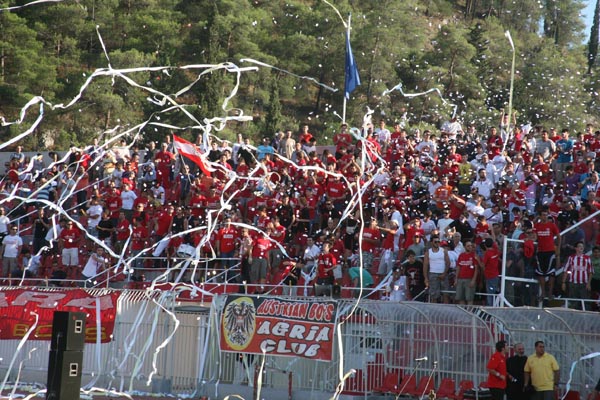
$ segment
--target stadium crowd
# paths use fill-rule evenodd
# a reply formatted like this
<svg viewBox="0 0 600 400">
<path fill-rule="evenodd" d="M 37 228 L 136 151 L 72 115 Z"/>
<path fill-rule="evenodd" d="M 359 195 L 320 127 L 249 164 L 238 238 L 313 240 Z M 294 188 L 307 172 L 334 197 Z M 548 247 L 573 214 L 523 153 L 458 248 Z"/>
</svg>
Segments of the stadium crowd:
<svg viewBox="0 0 600 400">
<path fill-rule="evenodd" d="M 388 129 L 385 119 L 351 132 L 344 123 L 333 139 L 335 148 L 321 150 L 306 124 L 298 131 L 278 132 L 255 146 L 240 134 L 234 144 L 212 137 L 208 145 L 197 144 L 204 154 L 200 167 L 183 156 L 169 135 L 159 147 L 152 141 L 144 149 L 122 142 L 110 149 L 95 143 L 84 149 L 72 148 L 62 160 L 56 153 L 47 167 L 42 154 L 27 159 L 19 146 L 11 157 L 1 188 L 0 231 L 2 238 L 2 277 L 44 278 L 58 285 L 93 279 L 111 265 L 127 263 L 133 271 L 130 277 L 120 274 L 110 278 L 143 280 L 145 272 L 164 268 L 199 251 L 205 269 L 224 271 L 218 277 L 239 284 L 242 291 L 263 293 L 278 284 L 283 294 L 335 293 L 340 286 L 362 287 L 364 296 L 379 285 L 384 289 L 371 294 L 394 301 L 413 300 L 419 301 L 493 304 L 493 294 L 499 293 L 502 257 L 506 257 L 506 275 L 538 281 L 508 281 L 504 296 L 514 305 L 537 305 L 542 299 L 560 296 L 581 299 L 597 298 L 600 288 L 600 241 L 598 217 L 587 218 L 600 208 L 600 183 L 597 171 L 600 134 L 591 124 L 578 134 L 535 126 L 519 126 L 504 113 L 498 125 L 480 133 L 473 124 L 464 129 L 454 117 L 436 132 L 405 129 L 400 122 Z M 186 273 L 186 280 L 198 281 L 198 276 Z M 110 257 L 106 248 L 123 257 Z"/>
</svg>

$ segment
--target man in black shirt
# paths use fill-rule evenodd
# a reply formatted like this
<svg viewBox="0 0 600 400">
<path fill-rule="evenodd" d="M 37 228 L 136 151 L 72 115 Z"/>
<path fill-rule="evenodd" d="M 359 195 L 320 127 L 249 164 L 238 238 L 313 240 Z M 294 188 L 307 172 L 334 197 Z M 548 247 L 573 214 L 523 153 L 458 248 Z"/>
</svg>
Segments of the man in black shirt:
<svg viewBox="0 0 600 400">
<path fill-rule="evenodd" d="M 524 367 L 528 357 L 524 353 L 524 343 L 518 343 L 514 345 L 515 354 L 507 359 L 507 388 L 506 392 L 507 396 L 507 400 L 526 400 L 530 398 L 529 393 L 524 391 Z"/>
<path fill-rule="evenodd" d="M 50 227 L 50 222 L 49 218 L 45 214 L 45 209 L 41 207 L 38 210 L 38 214 L 37 218 L 33 222 L 33 253 L 37 254 L 41 248 L 48 245 L 46 240 L 46 236 Z"/>
<path fill-rule="evenodd" d="M 411 300 L 424 302 L 427 301 L 427 295 L 424 293 L 425 289 L 423 265 L 422 261 L 417 259 L 414 251 L 408 250 L 406 254 L 407 256 L 407 260 L 404 265 L 405 274 L 407 278 L 407 283 L 411 299 Z"/>
<path fill-rule="evenodd" d="M 106 209 L 103 212 L 101 221 L 97 224 L 98 235 L 98 239 L 104 242 L 107 246 L 111 247 L 113 242 L 112 240 L 112 236 L 115 229 L 115 224 L 111 218 L 110 210 Z"/>
</svg>

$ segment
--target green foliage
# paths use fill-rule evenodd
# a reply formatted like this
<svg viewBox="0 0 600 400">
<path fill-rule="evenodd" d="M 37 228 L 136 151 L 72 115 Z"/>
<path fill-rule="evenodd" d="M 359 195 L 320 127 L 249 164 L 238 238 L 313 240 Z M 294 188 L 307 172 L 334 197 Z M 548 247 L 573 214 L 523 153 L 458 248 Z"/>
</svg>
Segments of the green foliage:
<svg viewBox="0 0 600 400">
<path fill-rule="evenodd" d="M 600 82 L 596 69 L 598 15 L 586 50 L 582 44 L 583 22 L 580 17 L 583 0 L 508 1 L 504 0 L 336 0 L 340 15 L 328 4 L 320 0 L 263 1 L 259 0 L 81 0 L 32 6 L 0 14 L 0 113 L 8 120 L 16 119 L 22 106 L 34 96 L 42 96 L 53 104 L 68 104 L 79 92 L 86 79 L 98 68 L 134 68 L 170 66 L 168 71 L 126 73 L 125 77 L 100 77 L 93 80 L 73 106 L 65 109 L 45 108 L 45 118 L 36 135 L 23 144 L 37 147 L 47 136 L 53 138 L 56 148 L 89 143 L 92 138 L 118 126 L 116 133 L 149 120 L 188 128 L 190 137 L 202 132 L 196 121 L 235 114 L 236 108 L 253 117 L 253 122 L 231 122 L 220 135 L 232 139 L 240 132 L 254 139 L 279 129 L 297 129 L 300 123 L 307 123 L 321 144 L 328 144 L 339 127 L 343 101 L 345 43 L 344 24 L 351 12 L 351 43 L 362 81 L 347 105 L 347 118 L 352 125 L 359 126 L 368 107 L 392 121 L 406 113 L 410 127 L 436 127 L 454 113 L 484 128 L 497 123 L 500 109 L 508 105 L 512 51 L 504 32 L 510 31 L 516 48 L 516 70 L 513 106 L 521 123 L 532 122 L 578 129 L 600 112 Z M 242 74 L 238 93 L 223 110 L 223 103 L 236 83 L 237 74 L 218 69 L 208 73 L 201 69 L 176 69 L 183 65 L 231 63 L 245 67 L 254 65 L 241 59 L 254 59 L 273 66 Z M 125 79 L 170 95 L 189 85 L 190 89 L 175 99 L 190 115 L 177 109 L 156 114 L 164 109 L 155 102 L 165 100 L 132 85 Z M 406 95 L 438 89 L 445 99 L 433 94 L 406 98 L 398 90 L 384 96 L 383 92 L 401 83 Z M 144 127 L 145 139 L 162 139 L 169 129 L 153 126 Z M 15 135 L 27 128 L 23 125 L 4 130 L 3 135 Z M 312 77 L 323 86 L 302 77 Z M 322 85 L 339 89 L 335 93 Z"/>
</svg>

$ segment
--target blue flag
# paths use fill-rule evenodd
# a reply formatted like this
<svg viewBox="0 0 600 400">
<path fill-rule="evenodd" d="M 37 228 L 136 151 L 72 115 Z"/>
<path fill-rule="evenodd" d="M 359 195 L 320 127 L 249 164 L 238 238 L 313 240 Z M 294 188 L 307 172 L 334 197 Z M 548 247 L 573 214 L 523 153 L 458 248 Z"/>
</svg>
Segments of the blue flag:
<svg viewBox="0 0 600 400">
<path fill-rule="evenodd" d="M 360 84 L 360 79 L 357 66 L 351 50 L 349 31 L 346 36 L 346 46 L 345 69 L 345 96 L 348 100 L 351 92 Z"/>
</svg>

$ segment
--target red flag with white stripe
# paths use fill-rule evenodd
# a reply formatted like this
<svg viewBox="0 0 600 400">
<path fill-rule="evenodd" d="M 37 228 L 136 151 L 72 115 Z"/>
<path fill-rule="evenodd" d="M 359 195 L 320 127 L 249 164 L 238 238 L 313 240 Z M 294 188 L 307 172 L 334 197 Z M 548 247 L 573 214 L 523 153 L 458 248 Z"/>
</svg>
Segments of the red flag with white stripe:
<svg viewBox="0 0 600 400">
<path fill-rule="evenodd" d="M 181 155 L 187 158 L 195 163 L 201 170 L 206 176 L 211 176 L 210 171 L 206 164 L 201 152 L 196 145 L 180 137 L 173 135 L 173 139 L 174 149 Z"/>
</svg>

